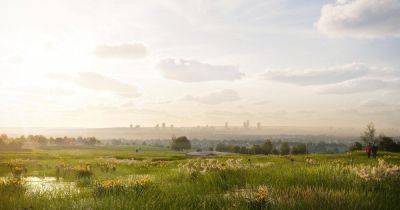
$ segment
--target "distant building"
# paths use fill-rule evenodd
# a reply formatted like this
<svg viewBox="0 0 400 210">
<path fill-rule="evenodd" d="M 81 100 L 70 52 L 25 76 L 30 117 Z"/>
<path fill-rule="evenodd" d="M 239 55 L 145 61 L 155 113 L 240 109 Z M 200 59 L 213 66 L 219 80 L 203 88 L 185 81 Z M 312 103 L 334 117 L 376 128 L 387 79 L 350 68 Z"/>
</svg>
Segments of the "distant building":
<svg viewBox="0 0 400 210">
<path fill-rule="evenodd" d="M 250 125 L 250 123 L 248 119 L 247 121 L 243 122 L 243 126 L 245 129 L 249 129 Z"/>
<path fill-rule="evenodd" d="M 130 128 L 133 128 L 133 126 L 134 125 L 130 124 Z"/>
<path fill-rule="evenodd" d="M 225 122 L 225 129 L 229 129 L 228 122 Z"/>
<path fill-rule="evenodd" d="M 162 128 L 166 128 L 166 125 L 163 121 L 162 126 Z"/>
<path fill-rule="evenodd" d="M 257 129 L 261 129 L 261 123 L 259 122 L 257 122 Z"/>
</svg>

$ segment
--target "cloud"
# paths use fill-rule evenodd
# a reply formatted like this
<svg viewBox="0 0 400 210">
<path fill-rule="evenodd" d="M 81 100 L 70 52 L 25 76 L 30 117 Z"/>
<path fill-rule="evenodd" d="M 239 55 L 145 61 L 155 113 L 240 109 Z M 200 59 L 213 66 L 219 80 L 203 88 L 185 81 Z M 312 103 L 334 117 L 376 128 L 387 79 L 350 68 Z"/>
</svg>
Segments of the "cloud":
<svg viewBox="0 0 400 210">
<path fill-rule="evenodd" d="M 257 101 L 252 104 L 257 105 L 262 105 L 269 104 L 272 102 L 268 100 L 263 100 L 261 101 Z"/>
<path fill-rule="evenodd" d="M 72 82 L 82 87 L 93 90 L 102 91 L 106 91 L 111 92 L 120 96 L 132 98 L 133 97 L 137 97 L 140 95 L 136 87 L 136 86 L 123 83 L 119 81 L 109 77 L 99 74 L 91 72 L 83 72 L 79 73 L 77 77 L 69 76 L 71 75 L 57 74 L 49 74 L 48 77 L 52 79 L 64 80 L 65 81 Z"/>
<path fill-rule="evenodd" d="M 399 90 L 400 86 L 400 80 L 396 79 L 397 80 L 392 80 L 370 79 L 357 79 L 359 80 L 354 80 L 348 81 L 327 87 L 321 90 L 320 93 L 327 94 L 350 94 L 354 93 L 371 92 L 384 89 L 387 90 Z"/>
<path fill-rule="evenodd" d="M 139 43 L 132 43 L 134 44 L 124 43 L 126 44 L 108 45 L 100 45 L 95 48 L 94 53 L 97 57 L 102 58 L 108 59 L 110 58 L 131 59 L 136 59 L 145 57 L 148 54 L 147 49 L 143 44 Z"/>
<path fill-rule="evenodd" d="M 195 101 L 199 103 L 207 104 L 212 105 L 218 104 L 226 102 L 230 102 L 240 100 L 240 97 L 236 91 L 228 89 L 227 89 L 220 91 L 211 93 L 201 96 L 196 96 L 188 95 L 183 98 L 183 100 L 191 101 Z"/>
<path fill-rule="evenodd" d="M 241 79 L 245 75 L 239 71 L 237 66 L 227 65 L 213 65 L 192 60 L 172 59 L 165 59 L 158 62 L 158 67 L 164 77 L 168 79 L 175 80 L 183 82 L 193 82 L 216 81 L 220 80 L 231 81 Z"/>
<path fill-rule="evenodd" d="M 336 3 L 323 6 L 319 20 L 315 24 L 316 28 L 321 32 L 331 36 L 343 36 L 361 38 L 371 38 L 394 37 L 400 36 L 400 0 L 337 0 Z"/>
<path fill-rule="evenodd" d="M 345 65 L 336 67 L 321 69 L 299 70 L 272 71 L 270 71 L 262 75 L 263 79 L 276 81 L 285 83 L 289 83 L 299 85 L 320 85 L 331 84 L 345 81 L 364 76 L 368 74 L 372 70 L 364 64 L 360 63 L 353 63 Z"/>
<path fill-rule="evenodd" d="M 313 110 L 300 110 L 296 112 L 298 113 L 298 114 L 310 116 L 311 115 L 313 115 L 317 112 Z"/>
<path fill-rule="evenodd" d="M 388 105 L 380 101 L 376 100 L 370 100 L 372 99 L 364 101 L 360 104 L 360 107 L 365 108 L 378 108 L 387 107 Z"/>
<path fill-rule="evenodd" d="M 400 125 L 400 121 L 397 119 L 400 119 L 400 110 L 397 108 L 393 106 L 388 106 L 378 109 L 362 109 L 364 110 L 356 109 L 340 109 L 335 111 L 336 113 L 335 115 L 342 118 L 346 118 L 348 122 L 350 120 L 358 124 L 363 123 L 369 122 L 373 122 L 384 126 L 391 127 L 395 126 L 396 127 Z"/>
<path fill-rule="evenodd" d="M 11 54 L 11 55 L 4 57 L 0 58 L 0 63 L 3 62 L 7 62 L 13 64 L 19 64 L 23 62 L 24 60 L 23 56 L 19 54 Z"/>
<path fill-rule="evenodd" d="M 208 117 L 216 117 L 231 118 L 235 120 L 242 118 L 247 118 L 254 117 L 254 114 L 249 112 L 238 112 L 218 110 L 212 110 L 214 111 L 205 112 L 204 114 Z"/>
</svg>

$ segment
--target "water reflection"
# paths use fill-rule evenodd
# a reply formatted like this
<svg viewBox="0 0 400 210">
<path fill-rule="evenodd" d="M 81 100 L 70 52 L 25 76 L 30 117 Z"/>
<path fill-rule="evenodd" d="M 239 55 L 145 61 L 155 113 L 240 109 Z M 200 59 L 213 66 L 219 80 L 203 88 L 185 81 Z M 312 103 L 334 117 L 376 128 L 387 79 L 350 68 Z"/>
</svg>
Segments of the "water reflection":
<svg viewBox="0 0 400 210">
<path fill-rule="evenodd" d="M 58 179 L 54 177 L 27 177 L 23 179 L 26 181 L 25 185 L 27 188 L 27 193 L 34 193 L 59 192 L 64 193 L 79 192 L 79 190 L 74 182 L 68 182 L 61 180 L 63 179 Z"/>
</svg>

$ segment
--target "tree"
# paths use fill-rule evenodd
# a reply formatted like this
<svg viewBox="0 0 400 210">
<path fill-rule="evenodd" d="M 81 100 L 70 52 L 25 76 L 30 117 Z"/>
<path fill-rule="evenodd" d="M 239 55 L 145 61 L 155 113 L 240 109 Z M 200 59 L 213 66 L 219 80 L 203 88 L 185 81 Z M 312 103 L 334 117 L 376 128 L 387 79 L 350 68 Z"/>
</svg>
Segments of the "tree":
<svg viewBox="0 0 400 210">
<path fill-rule="evenodd" d="M 275 147 L 272 151 L 272 154 L 277 155 L 279 155 L 279 149 L 278 151 Z"/>
<path fill-rule="evenodd" d="M 306 144 L 302 143 L 294 146 L 293 146 L 292 150 L 292 154 L 307 154 L 307 149 Z"/>
<path fill-rule="evenodd" d="M 240 153 L 240 146 L 236 145 L 233 147 L 233 152 L 236 153 Z"/>
<path fill-rule="evenodd" d="M 227 152 L 227 145 L 226 145 L 222 143 L 218 143 L 215 150 L 221 152 Z"/>
<path fill-rule="evenodd" d="M 269 140 L 267 140 L 264 144 L 263 143 L 261 147 L 263 151 L 263 154 L 267 155 L 272 153 L 272 151 L 274 148 L 274 147 L 271 141 Z"/>
<path fill-rule="evenodd" d="M 280 151 L 281 155 L 288 155 L 290 152 L 290 147 L 288 143 L 287 142 L 283 142 L 285 143 L 282 143 L 280 147 Z"/>
<path fill-rule="evenodd" d="M 362 141 L 367 145 L 369 144 L 373 144 L 375 141 L 375 134 L 376 130 L 374 125 L 372 122 L 368 124 L 362 136 L 361 137 Z"/>
<path fill-rule="evenodd" d="M 354 144 L 350 146 L 350 151 L 362 150 L 362 144 L 359 142 L 355 142 Z"/>
<path fill-rule="evenodd" d="M 252 154 L 262 154 L 263 152 L 263 151 L 260 145 L 253 145 L 251 148 Z"/>
<path fill-rule="evenodd" d="M 385 151 L 389 151 L 394 152 L 400 151 L 400 144 L 396 143 L 393 139 L 393 138 L 385 136 L 386 135 L 380 135 L 378 139 L 379 144 L 379 148 Z"/>
<path fill-rule="evenodd" d="M 243 154 L 248 154 L 249 152 L 250 151 L 246 148 L 248 147 L 242 146 L 240 149 L 240 153 Z"/>
<path fill-rule="evenodd" d="M 99 143 L 101 142 L 94 137 L 89 137 L 85 139 L 84 144 L 90 145 L 94 145 Z"/>
<path fill-rule="evenodd" d="M 188 140 L 186 136 L 182 136 L 177 138 L 172 139 L 171 145 L 171 149 L 179 151 L 191 149 L 191 144 L 189 140 Z"/>
</svg>

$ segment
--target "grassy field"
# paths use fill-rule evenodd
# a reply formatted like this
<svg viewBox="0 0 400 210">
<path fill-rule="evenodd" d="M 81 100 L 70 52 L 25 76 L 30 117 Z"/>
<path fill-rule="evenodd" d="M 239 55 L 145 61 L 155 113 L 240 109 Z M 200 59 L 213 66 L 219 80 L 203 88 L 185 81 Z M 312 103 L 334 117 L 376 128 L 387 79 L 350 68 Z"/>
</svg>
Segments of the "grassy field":
<svg viewBox="0 0 400 210">
<path fill-rule="evenodd" d="M 294 156 L 230 155 L 219 157 L 196 158 L 188 157 L 183 153 L 157 148 L 141 147 L 139 153 L 134 146 L 124 147 L 98 147 L 92 148 L 37 150 L 21 152 L 0 152 L 0 209 L 400 209 L 400 172 L 397 167 L 400 163 L 400 155 L 393 153 L 381 153 L 377 159 L 367 159 L 364 153 L 358 152 L 330 155 L 298 155 Z M 11 177 L 23 177 L 19 179 Z"/>
</svg>

